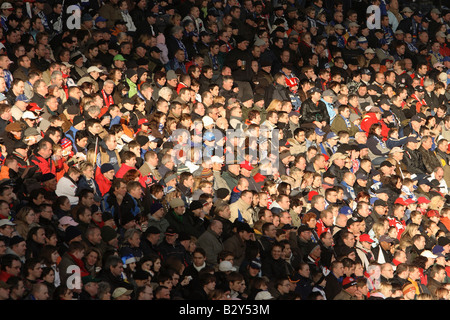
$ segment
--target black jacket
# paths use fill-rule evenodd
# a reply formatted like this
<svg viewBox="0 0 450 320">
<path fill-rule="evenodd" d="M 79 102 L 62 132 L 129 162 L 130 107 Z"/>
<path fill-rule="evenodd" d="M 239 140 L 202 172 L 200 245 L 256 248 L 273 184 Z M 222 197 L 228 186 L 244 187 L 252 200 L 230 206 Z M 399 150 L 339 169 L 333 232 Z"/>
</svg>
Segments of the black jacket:
<svg viewBox="0 0 450 320">
<path fill-rule="evenodd" d="M 315 103 L 309 98 L 302 103 L 301 110 L 301 114 L 302 116 L 301 121 L 303 124 L 306 123 L 311 123 L 315 121 L 319 121 L 320 122 L 325 121 L 328 123 L 330 122 L 330 118 L 328 113 L 324 104 L 320 104 L 320 102 L 316 103 Z"/>
<path fill-rule="evenodd" d="M 264 105 L 266 109 L 272 101 L 272 100 L 277 99 L 281 101 L 290 101 L 288 88 L 279 84 L 272 84 L 268 86 L 264 96 L 265 105 Z"/>
<path fill-rule="evenodd" d="M 287 264 L 285 260 L 281 258 L 277 260 L 273 259 L 271 256 L 263 260 L 262 265 L 261 272 L 262 270 L 262 275 L 267 277 L 270 279 L 274 279 L 284 277 L 289 275 L 289 271 Z"/>
<path fill-rule="evenodd" d="M 423 174 L 426 172 L 426 168 L 423 162 L 422 155 L 418 150 L 412 150 L 406 147 L 405 147 L 404 151 L 405 149 L 404 155 L 402 161 L 406 166 L 408 170 L 411 174 Z"/>
</svg>

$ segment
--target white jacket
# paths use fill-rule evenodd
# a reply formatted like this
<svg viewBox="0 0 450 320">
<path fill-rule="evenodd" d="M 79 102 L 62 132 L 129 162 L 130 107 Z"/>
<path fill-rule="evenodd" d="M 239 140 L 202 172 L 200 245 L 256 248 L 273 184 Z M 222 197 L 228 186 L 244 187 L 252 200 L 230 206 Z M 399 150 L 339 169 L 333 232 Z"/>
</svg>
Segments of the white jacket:
<svg viewBox="0 0 450 320">
<path fill-rule="evenodd" d="M 55 192 L 58 197 L 61 196 L 67 196 L 71 204 L 72 205 L 76 205 L 78 204 L 79 198 L 75 196 L 77 189 L 77 185 L 68 178 L 64 176 L 58 181 L 57 186 Z"/>
</svg>

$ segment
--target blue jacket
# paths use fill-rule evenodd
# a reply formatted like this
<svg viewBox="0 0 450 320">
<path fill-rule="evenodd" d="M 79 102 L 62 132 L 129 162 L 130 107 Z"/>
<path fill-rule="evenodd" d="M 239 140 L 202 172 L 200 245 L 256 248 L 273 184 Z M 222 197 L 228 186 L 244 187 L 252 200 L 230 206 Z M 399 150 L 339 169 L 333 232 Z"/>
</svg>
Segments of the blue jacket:
<svg viewBox="0 0 450 320">
<path fill-rule="evenodd" d="M 230 204 L 231 204 L 235 202 L 240 198 L 241 192 L 237 187 L 238 186 L 234 187 L 231 193 L 230 198 Z"/>
</svg>

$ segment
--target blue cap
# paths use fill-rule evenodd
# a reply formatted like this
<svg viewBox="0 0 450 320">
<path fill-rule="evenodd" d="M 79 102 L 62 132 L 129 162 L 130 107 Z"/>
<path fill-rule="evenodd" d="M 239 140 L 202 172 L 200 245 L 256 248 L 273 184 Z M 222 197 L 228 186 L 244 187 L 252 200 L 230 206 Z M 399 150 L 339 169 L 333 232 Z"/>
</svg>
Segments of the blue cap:
<svg viewBox="0 0 450 320">
<path fill-rule="evenodd" d="M 353 212 L 349 206 L 343 206 L 339 211 L 340 214 L 348 215 L 352 215 Z"/>
<path fill-rule="evenodd" d="M 450 62 L 450 56 L 445 56 L 443 60 L 443 62 Z"/>
<path fill-rule="evenodd" d="M 316 127 L 315 132 L 317 135 L 321 136 L 325 135 L 325 132 L 320 129 L 321 128 L 317 128 Z"/>
<path fill-rule="evenodd" d="M 339 138 L 338 137 L 334 132 L 329 132 L 326 137 L 327 141 L 329 139 L 335 138 Z"/>
<path fill-rule="evenodd" d="M 207 131 L 206 133 L 205 131 L 204 137 L 203 135 L 204 140 L 209 141 L 213 141 L 215 140 L 215 136 L 213 132 L 209 131 Z"/>
<path fill-rule="evenodd" d="M 95 23 L 101 22 L 105 22 L 109 20 L 101 16 L 99 16 L 95 19 Z"/>
<path fill-rule="evenodd" d="M 382 45 L 387 44 L 387 40 L 383 38 L 379 40 L 380 44 Z"/>
</svg>

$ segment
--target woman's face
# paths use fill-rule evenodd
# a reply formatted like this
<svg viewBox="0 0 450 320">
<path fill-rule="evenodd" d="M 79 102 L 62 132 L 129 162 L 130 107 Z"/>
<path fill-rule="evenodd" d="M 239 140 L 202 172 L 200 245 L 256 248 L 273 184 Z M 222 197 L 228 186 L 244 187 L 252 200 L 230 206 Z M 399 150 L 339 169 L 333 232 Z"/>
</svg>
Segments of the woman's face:
<svg viewBox="0 0 450 320">
<path fill-rule="evenodd" d="M 60 256 L 58 252 L 59 251 L 56 251 L 51 254 L 51 259 L 53 263 L 55 263 L 59 260 L 58 259 Z M 56 236 L 55 237 L 56 239 Z"/>
<path fill-rule="evenodd" d="M 54 283 L 55 278 L 55 274 L 53 270 L 49 272 L 43 279 L 45 281 L 49 283 Z"/>
<path fill-rule="evenodd" d="M 30 225 L 31 224 L 35 221 L 35 219 L 36 215 L 34 211 L 31 210 L 26 216 L 25 218 L 25 222 Z"/>
<path fill-rule="evenodd" d="M 382 129 L 383 128 L 378 127 L 375 129 L 375 133 L 378 135 L 381 135 Z"/>
<path fill-rule="evenodd" d="M 98 254 L 94 251 L 93 251 L 89 253 L 86 258 L 86 261 L 88 265 L 92 266 L 96 264 L 98 260 Z"/>
<path fill-rule="evenodd" d="M 146 261 L 141 265 L 141 269 L 145 271 L 150 271 L 153 264 L 153 262 L 151 261 Z"/>
<path fill-rule="evenodd" d="M 62 301 L 63 300 L 72 300 L 73 298 L 73 291 L 69 289 L 61 296 Z"/>
<path fill-rule="evenodd" d="M 316 226 L 317 221 L 316 218 L 311 218 L 307 223 L 308 227 L 313 228 L 317 227 Z"/>
<path fill-rule="evenodd" d="M 159 271 L 161 267 L 161 260 L 159 259 L 157 259 L 154 264 L 153 266 L 153 270 L 156 272 L 160 272 Z"/>
</svg>

